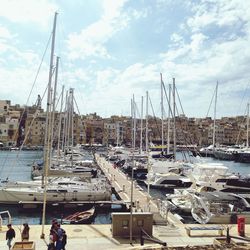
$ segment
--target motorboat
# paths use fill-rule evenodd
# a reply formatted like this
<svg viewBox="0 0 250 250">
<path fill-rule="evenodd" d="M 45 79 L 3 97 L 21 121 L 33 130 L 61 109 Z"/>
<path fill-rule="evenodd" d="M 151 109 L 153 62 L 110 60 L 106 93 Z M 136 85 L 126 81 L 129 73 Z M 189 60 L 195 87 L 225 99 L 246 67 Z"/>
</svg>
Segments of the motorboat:
<svg viewBox="0 0 250 250">
<path fill-rule="evenodd" d="M 240 150 L 236 153 L 235 154 L 235 161 L 238 162 L 246 163 L 250 163 L 250 150 L 249 148 L 245 148 L 245 149 Z"/>
<path fill-rule="evenodd" d="M 232 147 L 224 147 L 216 148 L 216 150 L 214 152 L 214 157 L 217 159 L 223 160 L 227 160 L 232 161 L 236 159 L 236 156 L 240 147 L 236 146 Z"/>
<path fill-rule="evenodd" d="M 250 192 L 250 176 L 246 176 L 244 177 L 238 174 L 230 173 L 228 167 L 227 167 L 220 163 L 200 163 L 194 165 L 193 170 L 189 172 L 188 176 L 198 187 L 203 188 L 204 191 L 214 191 L 214 190 L 226 192 L 245 193 Z"/>
<path fill-rule="evenodd" d="M 161 174 L 157 173 L 152 175 L 151 178 L 149 175 L 145 183 L 148 185 L 150 185 L 150 187 L 162 189 L 166 188 L 168 189 L 185 188 L 189 188 L 193 183 L 189 178 L 183 175 L 178 174 L 170 172 L 169 173 L 163 174 Z"/>
<path fill-rule="evenodd" d="M 172 204 L 176 207 L 175 208 L 183 213 L 187 213 L 189 214 L 191 213 L 192 205 L 191 200 L 191 196 L 190 192 L 192 192 L 192 189 L 175 189 L 174 192 L 174 194 L 168 194 L 167 197 L 168 200 L 171 200 Z"/>
<path fill-rule="evenodd" d="M 201 148 L 198 153 L 200 156 L 207 157 L 213 157 L 214 155 L 214 147 L 213 145 L 209 145 L 211 146 Z"/>
<path fill-rule="evenodd" d="M 192 206 L 191 213 L 194 220 L 201 224 L 205 224 L 209 223 L 216 224 L 228 224 L 237 222 L 237 217 L 241 216 L 245 217 L 246 223 L 250 223 L 250 206 L 246 199 L 238 195 L 231 193 L 227 193 L 215 191 L 216 192 L 203 192 L 199 193 L 191 194 L 191 200 Z"/>
</svg>

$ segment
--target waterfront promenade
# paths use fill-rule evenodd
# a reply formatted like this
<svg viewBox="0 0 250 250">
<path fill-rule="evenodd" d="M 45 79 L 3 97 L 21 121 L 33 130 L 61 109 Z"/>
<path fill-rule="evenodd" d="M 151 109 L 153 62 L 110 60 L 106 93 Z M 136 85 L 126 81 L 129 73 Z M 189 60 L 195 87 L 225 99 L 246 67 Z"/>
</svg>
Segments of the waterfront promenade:
<svg viewBox="0 0 250 250">
<path fill-rule="evenodd" d="M 105 225 L 62 225 L 62 228 L 66 230 L 68 238 L 66 249 L 69 250 L 94 250 L 98 249 L 102 250 L 107 249 L 161 249 L 160 244 L 151 243 L 146 241 L 144 246 L 140 246 L 140 239 L 138 238 L 133 241 L 133 247 L 129 243 L 129 239 L 116 238 L 112 238 L 111 225 L 107 224 Z M 153 226 L 153 236 L 156 238 L 166 242 L 168 247 L 182 247 L 187 250 L 187 246 L 200 246 L 196 249 L 205 249 L 200 247 L 206 245 L 213 245 L 214 237 L 190 237 L 186 234 L 185 225 L 171 226 Z M 47 244 L 48 242 L 50 225 L 45 225 L 45 240 L 41 239 L 40 238 L 42 227 L 41 225 L 30 225 L 30 241 L 34 241 L 36 245 L 36 250 L 47 250 Z M 0 233 L 0 250 L 7 250 L 8 248 L 6 244 L 5 235 L 7 228 L 5 225 Z M 13 227 L 16 232 L 16 236 L 15 241 L 20 241 L 21 237 L 20 230 L 20 226 L 14 225 Z M 231 235 L 237 235 L 237 225 L 233 225 L 230 231 Z M 246 236 L 250 236 L 250 225 L 246 225 Z M 250 245 L 249 248 L 239 248 L 242 249 L 250 249 Z M 209 249 L 217 249 L 215 248 L 206 248 Z M 233 249 L 239 249 L 238 247 Z"/>
</svg>

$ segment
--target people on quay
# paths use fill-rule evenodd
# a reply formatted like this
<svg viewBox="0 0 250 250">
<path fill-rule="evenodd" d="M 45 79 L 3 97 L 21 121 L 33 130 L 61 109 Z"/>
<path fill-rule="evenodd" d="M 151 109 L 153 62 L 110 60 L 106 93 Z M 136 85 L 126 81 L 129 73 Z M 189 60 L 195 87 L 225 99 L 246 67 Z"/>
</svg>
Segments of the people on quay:
<svg viewBox="0 0 250 250">
<path fill-rule="evenodd" d="M 21 237 L 22 241 L 28 241 L 29 239 L 29 232 L 30 228 L 28 224 L 29 223 L 24 223 L 23 225 L 23 229 L 21 233 Z"/>
<path fill-rule="evenodd" d="M 49 242 L 48 246 L 48 250 L 55 250 L 55 245 L 57 238 L 57 236 L 55 232 L 53 231 L 55 230 L 50 229 Z"/>
<path fill-rule="evenodd" d="M 6 233 L 7 247 L 8 245 L 9 249 L 11 249 L 11 245 L 12 241 L 15 237 L 15 230 L 13 229 L 11 224 L 9 224 L 7 225 L 8 229 Z"/>
<path fill-rule="evenodd" d="M 53 218 L 51 227 L 50 232 L 49 239 L 48 250 L 54 250 L 56 249 L 55 246 L 58 237 L 57 236 L 57 220 L 54 219 Z"/>
<path fill-rule="evenodd" d="M 65 236 L 66 234 L 64 228 L 63 230 L 58 222 L 57 224 L 57 235 L 56 250 L 64 250 L 65 248 L 66 243 L 65 240 Z"/>
<path fill-rule="evenodd" d="M 49 240 L 48 250 L 65 250 L 65 247 L 67 243 L 67 236 L 65 230 L 61 228 L 60 224 L 55 220 L 54 221 L 53 219 L 52 224 L 50 231 L 50 235 Z"/>
</svg>

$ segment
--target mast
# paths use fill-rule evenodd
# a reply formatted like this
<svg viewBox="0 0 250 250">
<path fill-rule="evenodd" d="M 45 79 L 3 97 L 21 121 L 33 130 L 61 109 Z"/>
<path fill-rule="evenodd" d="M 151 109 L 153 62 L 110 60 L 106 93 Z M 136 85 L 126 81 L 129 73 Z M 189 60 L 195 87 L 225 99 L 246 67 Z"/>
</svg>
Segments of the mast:
<svg viewBox="0 0 250 250">
<path fill-rule="evenodd" d="M 176 126 L 175 113 L 176 109 L 175 96 L 175 78 L 173 78 L 173 92 L 172 90 L 173 94 L 172 92 L 173 96 L 173 133 L 174 149 L 174 161 L 176 161 Z"/>
<path fill-rule="evenodd" d="M 146 152 L 150 151 L 148 149 L 148 91 L 146 91 L 146 128 L 145 135 L 146 133 L 145 138 L 145 142 L 146 146 L 145 144 Z"/>
<path fill-rule="evenodd" d="M 147 161 L 147 168 L 149 174 L 149 154 L 148 139 L 148 91 L 146 91 L 146 143 L 145 141 L 146 145 Z M 147 189 L 148 195 L 148 201 L 150 198 L 150 189 L 149 180 L 148 183 Z"/>
<path fill-rule="evenodd" d="M 52 79 L 53 71 L 53 61 L 54 53 L 55 41 L 56 27 L 57 13 L 55 13 L 54 17 L 54 21 L 52 35 L 51 51 L 50 60 L 49 79 L 48 86 L 47 105 L 46 123 L 45 140 L 45 153 L 44 157 L 45 159 L 44 186 L 44 196 L 43 205 L 42 224 L 42 228 L 41 237 L 43 240 L 45 236 L 44 231 L 45 220 L 46 208 L 46 198 L 47 188 L 48 174 L 50 151 L 50 131 L 48 131 L 49 125 L 50 102 L 51 100 L 50 95 Z"/>
<path fill-rule="evenodd" d="M 66 134 L 67 138 L 66 136 L 67 140 L 66 138 L 67 144 L 67 149 L 69 152 L 70 144 L 70 127 L 71 123 L 70 116 L 70 104 L 71 98 L 70 100 L 71 96 L 71 90 L 70 88 L 69 93 L 67 105 L 67 130 Z"/>
<path fill-rule="evenodd" d="M 63 103 L 64 93 L 64 85 L 62 86 L 61 99 L 61 104 L 60 113 L 58 127 L 59 127 L 58 130 L 58 137 L 57 152 L 57 160 L 59 159 L 60 151 L 60 146 L 61 132 L 62 116 Z"/>
<path fill-rule="evenodd" d="M 161 122 L 162 120 L 161 129 L 161 137 L 162 153 L 164 152 L 163 146 L 164 148 L 164 127 L 163 112 L 164 114 L 163 105 L 163 86 L 162 73 L 160 73 L 161 81 Z"/>
<path fill-rule="evenodd" d="M 249 102 L 247 105 L 247 131 L 246 146 L 248 149 L 249 145 Z"/>
<path fill-rule="evenodd" d="M 133 196 L 134 174 L 135 160 L 134 162 L 135 146 L 136 126 L 136 111 L 134 95 L 133 94 L 132 107 L 131 109 L 132 113 L 133 128 L 132 145 L 132 170 L 131 183 L 131 187 L 130 212 L 130 243 L 132 246 L 132 240 L 133 222 L 133 217 L 132 219 L 133 213 Z"/>
<path fill-rule="evenodd" d="M 63 124 L 63 135 L 62 150 L 65 157 L 66 149 L 66 141 L 67 125 L 67 111 L 68 95 L 68 91 L 66 91 L 65 105 L 64 109 Z"/>
<path fill-rule="evenodd" d="M 117 138 L 116 145 L 118 148 L 119 144 L 119 123 L 117 120 L 116 125 L 116 140 Z"/>
<path fill-rule="evenodd" d="M 54 124 L 55 116 L 56 102 L 56 98 L 57 84 L 58 72 L 59 62 L 59 58 L 57 55 L 56 60 L 56 71 L 55 75 L 54 90 L 53 100 L 52 104 L 53 102 L 52 111 L 52 117 L 50 125 L 51 128 L 50 129 L 51 133 L 50 148 L 52 150 L 53 143 L 54 131 Z M 51 162 L 51 158 L 50 156 L 50 160 Z M 52 154 L 52 152 L 49 153 Z"/>
<path fill-rule="evenodd" d="M 140 134 L 140 154 L 142 154 L 142 141 L 143 137 L 142 139 L 143 135 L 143 95 L 141 98 L 141 119 Z"/>
<path fill-rule="evenodd" d="M 218 80 L 217 82 L 215 92 L 215 97 L 214 112 L 214 117 L 213 132 L 213 151 L 215 147 L 215 142 L 216 126 L 216 114 L 217 100 L 218 84 Z"/>
<path fill-rule="evenodd" d="M 74 143 L 74 90 L 72 87 L 70 90 L 71 96 L 70 109 L 71 125 L 71 145 L 72 149 L 73 149 Z M 72 151 L 72 160 L 73 158 L 73 150 L 70 150 Z"/>
<path fill-rule="evenodd" d="M 167 154 L 170 154 L 170 122 L 171 106 L 171 84 L 169 84 L 169 98 L 168 105 L 169 103 L 168 107 L 169 105 L 168 110 L 168 128 L 167 139 L 168 143 L 167 148 Z"/>
</svg>

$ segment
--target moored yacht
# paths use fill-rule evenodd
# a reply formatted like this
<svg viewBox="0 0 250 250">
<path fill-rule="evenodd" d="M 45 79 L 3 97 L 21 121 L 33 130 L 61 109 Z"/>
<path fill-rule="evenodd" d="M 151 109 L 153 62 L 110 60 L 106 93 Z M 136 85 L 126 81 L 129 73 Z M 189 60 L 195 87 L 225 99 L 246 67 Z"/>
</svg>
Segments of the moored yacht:
<svg viewBox="0 0 250 250">
<path fill-rule="evenodd" d="M 193 182 L 188 177 L 174 173 L 170 172 L 169 173 L 161 174 L 156 173 L 151 176 L 149 175 L 146 182 L 145 183 L 151 187 L 155 188 L 164 189 L 164 188 L 169 189 L 183 188 L 187 188 L 191 186 Z"/>
<path fill-rule="evenodd" d="M 244 216 L 246 220 L 246 223 L 250 223 L 250 206 L 248 202 L 243 197 L 231 193 L 215 192 L 205 192 L 201 193 L 191 194 L 192 198 L 191 197 L 192 207 L 191 212 L 192 216 L 198 223 L 203 224 L 209 223 L 218 224 L 225 224 L 236 223 L 237 219 L 237 216 Z"/>
<path fill-rule="evenodd" d="M 194 165 L 193 171 L 188 175 L 198 187 L 200 187 L 204 190 L 211 191 L 215 190 L 219 191 L 228 192 L 242 193 L 246 193 L 250 192 L 250 176 L 242 177 L 241 175 L 237 174 L 230 173 L 227 167 L 222 164 L 218 163 L 202 163 Z"/>
<path fill-rule="evenodd" d="M 103 201 L 111 199 L 111 187 L 107 184 L 105 180 L 100 179 L 96 182 L 90 183 L 69 179 L 54 179 L 48 182 L 46 190 L 46 198 L 47 202 L 61 202 L 80 201 Z M 37 180 L 36 182 L 22 183 L 15 182 L 15 183 L 7 183 L 1 186 L 0 191 L 0 203 L 9 204 L 18 204 L 21 202 L 43 202 L 45 189 Z"/>
</svg>

